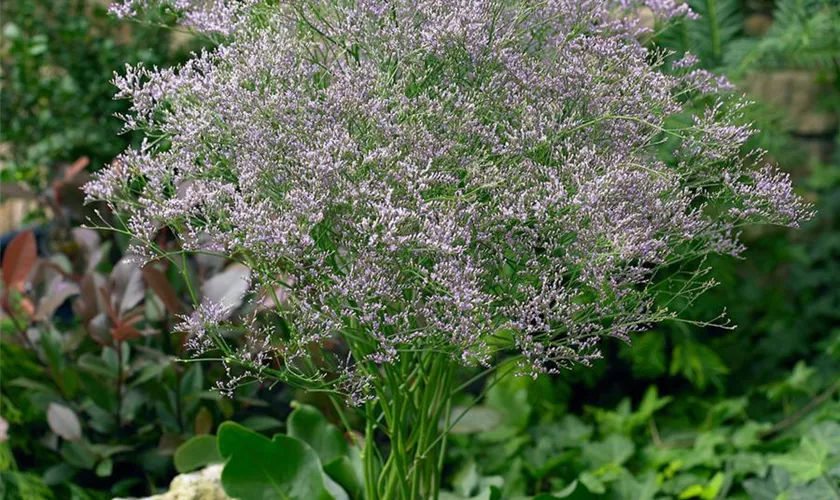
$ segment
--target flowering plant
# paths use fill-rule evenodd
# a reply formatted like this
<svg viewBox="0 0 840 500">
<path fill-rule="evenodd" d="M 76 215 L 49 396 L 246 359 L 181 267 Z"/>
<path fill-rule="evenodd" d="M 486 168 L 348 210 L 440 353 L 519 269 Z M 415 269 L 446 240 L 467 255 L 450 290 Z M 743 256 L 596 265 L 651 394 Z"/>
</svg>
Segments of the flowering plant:
<svg viewBox="0 0 840 500">
<path fill-rule="evenodd" d="M 366 422 L 364 461 L 366 499 L 436 497 L 457 366 L 499 367 L 502 357 L 513 357 L 518 374 L 552 373 L 599 358 L 598 343 L 604 335 L 625 339 L 657 322 L 680 317 L 671 306 L 677 296 L 686 304 L 713 284 L 704 276 L 703 257 L 711 253 L 739 254 L 738 228 L 755 223 L 794 225 L 811 215 L 785 176 L 764 163 L 761 152 L 741 153 L 753 130 L 740 121 L 743 104 L 726 81 L 697 68 L 690 53 L 677 60 L 640 42 L 647 29 L 633 17 L 639 3 L 626 0 L 298 0 L 283 2 L 178 0 L 172 6 L 188 26 L 224 37 L 217 49 L 199 54 L 179 69 L 129 68 L 115 79 L 121 96 L 133 100 L 126 127 L 146 130 L 149 141 L 130 151 L 86 188 L 90 197 L 107 201 L 126 216 L 124 229 L 135 238 L 135 253 L 145 259 L 174 257 L 159 250 L 154 237 L 163 226 L 171 229 L 188 251 L 222 253 L 250 268 L 250 292 L 275 312 L 275 320 L 251 324 L 241 349 L 230 347 L 225 304 L 204 304 L 182 324 L 197 352 L 217 351 L 231 378 L 219 386 L 228 392 L 245 379 L 272 379 L 341 395 L 362 409 Z M 645 2 L 659 20 L 692 13 L 681 3 L 660 0 Z M 127 1 L 114 7 L 117 14 L 132 14 L 154 2 Z M 691 101 L 706 110 L 686 124 L 677 119 Z M 390 453 L 381 457 L 374 439 L 377 432 L 389 439 Z M 673 154 L 657 156 L 663 142 Z"/>
</svg>

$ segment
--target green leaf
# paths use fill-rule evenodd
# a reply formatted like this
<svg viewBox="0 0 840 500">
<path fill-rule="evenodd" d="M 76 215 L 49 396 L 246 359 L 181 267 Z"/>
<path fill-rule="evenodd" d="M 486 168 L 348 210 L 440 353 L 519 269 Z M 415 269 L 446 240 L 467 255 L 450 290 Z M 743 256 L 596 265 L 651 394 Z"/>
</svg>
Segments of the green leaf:
<svg viewBox="0 0 840 500">
<path fill-rule="evenodd" d="M 553 431 L 552 435 L 552 439 L 556 439 L 562 447 L 576 447 L 582 445 L 591 439 L 593 432 L 593 427 L 585 423 L 579 418 L 574 415 L 568 414 L 563 416 L 556 427 L 552 426 Z"/>
<path fill-rule="evenodd" d="M 593 474 L 589 472 L 584 472 L 579 475 L 578 480 L 592 493 L 599 495 L 606 493 L 606 488 L 603 482 Z"/>
<path fill-rule="evenodd" d="M 316 451 L 327 475 L 347 491 L 352 498 L 361 498 L 363 490 L 363 466 L 358 448 L 348 444 L 342 432 L 334 425 L 328 422 L 324 416 L 315 408 L 308 405 L 293 403 L 296 407 L 287 420 L 288 435 L 304 441 Z"/>
<path fill-rule="evenodd" d="M 317 409 L 309 405 L 294 403 L 296 407 L 287 420 L 287 434 L 291 437 L 302 440 L 314 449 L 322 463 L 326 464 L 348 453 L 348 445 L 341 431 L 335 426 L 329 423 Z"/>
<path fill-rule="evenodd" d="M 468 434 L 485 433 L 494 429 L 498 428 L 505 418 L 500 412 L 495 409 L 484 406 L 477 405 L 467 408 L 459 406 L 452 408 L 450 418 L 450 425 L 449 434 L 457 435 L 462 434 Z M 445 423 L 442 419 L 439 426 L 441 430 L 444 430 Z"/>
<path fill-rule="evenodd" d="M 760 443 L 761 441 L 760 437 L 762 433 L 772 428 L 772 424 L 768 423 L 760 423 L 751 420 L 739 427 L 732 435 L 732 444 L 739 449 L 748 449 Z"/>
<path fill-rule="evenodd" d="M 647 389 L 643 398 L 639 405 L 638 409 L 628 417 L 625 426 L 625 431 L 630 432 L 641 427 L 647 426 L 650 420 L 657 411 L 663 408 L 671 402 L 672 398 L 668 396 L 662 397 L 658 397 L 658 390 L 656 386 L 652 385 Z"/>
<path fill-rule="evenodd" d="M 113 469 L 113 462 L 109 457 L 99 462 L 95 468 L 95 472 L 98 477 L 110 477 L 112 473 Z"/>
<path fill-rule="evenodd" d="M 93 469 L 96 463 L 96 456 L 83 445 L 78 442 L 65 442 L 61 448 L 61 455 L 66 463 L 81 469 Z"/>
<path fill-rule="evenodd" d="M 185 372 L 180 384 L 180 396 L 182 400 L 187 401 L 197 397 L 203 388 L 203 370 L 200 363 L 193 363 L 187 371 Z"/>
<path fill-rule="evenodd" d="M 328 476 L 341 486 L 350 496 L 353 500 L 363 498 L 364 488 L 363 464 L 359 449 L 351 445 L 348 456 L 342 456 L 324 465 L 324 470 Z"/>
<path fill-rule="evenodd" d="M 684 489 L 680 494 L 678 498 L 682 500 L 693 498 L 700 498 L 704 500 L 713 500 L 717 497 L 720 490 L 723 485 L 725 478 L 725 474 L 721 472 L 716 473 L 707 484 L 694 484 Z"/>
<path fill-rule="evenodd" d="M 179 446 L 176 451 L 174 457 L 174 463 L 176 470 L 180 473 L 184 473 L 189 472 L 213 463 L 219 463 L 223 461 L 218 450 L 216 437 L 211 435 L 202 435 L 193 437 Z"/>
<path fill-rule="evenodd" d="M 43 479 L 44 483 L 51 486 L 63 483 L 71 479 L 78 470 L 66 463 L 61 462 L 46 469 L 43 475 Z"/>
<path fill-rule="evenodd" d="M 801 394 L 813 395 L 815 392 L 815 386 L 814 382 L 817 372 L 815 368 L 809 366 L 803 361 L 799 361 L 795 366 L 789 377 L 782 381 L 768 386 L 767 391 L 767 396 L 774 401 L 780 401 L 787 397 L 792 397 Z"/>
<path fill-rule="evenodd" d="M 789 473 L 780 467 L 773 467 L 769 475 L 766 479 L 755 478 L 744 481 L 743 485 L 752 500 L 836 500 L 837 496 L 833 486 L 823 476 L 807 484 L 791 484 Z"/>
<path fill-rule="evenodd" d="M 635 447 L 632 441 L 627 437 L 617 434 L 612 434 L 603 441 L 585 444 L 583 448 L 583 456 L 594 469 L 606 465 L 622 465 L 633 455 Z"/>
<path fill-rule="evenodd" d="M 716 352 L 707 346 L 687 336 L 682 338 L 673 350 L 670 371 L 671 375 L 681 374 L 697 388 L 703 390 L 711 383 L 719 388 L 723 388 L 723 378 L 730 371 Z"/>
<path fill-rule="evenodd" d="M 644 473 L 635 475 L 628 473 L 622 474 L 614 484 L 614 489 L 618 496 L 617 498 L 639 500 L 653 500 L 659 490 L 659 484 L 657 480 L 657 474 L 653 471 L 649 470 Z"/>
<path fill-rule="evenodd" d="M 815 479 L 823 475 L 828 469 L 828 464 L 827 460 L 829 452 L 828 445 L 810 436 L 802 437 L 799 448 L 789 453 L 772 458 L 769 463 L 782 467 L 791 474 L 791 479 L 793 483 L 804 483 Z"/>
<path fill-rule="evenodd" d="M 766 476 L 769 466 L 766 459 L 761 453 L 740 452 L 731 456 L 728 460 L 727 468 L 730 470 L 734 477 L 739 479 L 749 475 L 757 475 L 761 477 Z"/>
<path fill-rule="evenodd" d="M 825 444 L 830 454 L 840 454 L 840 424 L 836 421 L 825 421 L 820 423 L 810 430 L 808 434 L 817 441 Z"/>
<path fill-rule="evenodd" d="M 534 500 L 549 500 L 566 498 L 572 495 L 576 490 L 578 485 L 578 481 L 574 479 L 571 483 L 561 490 L 555 491 L 549 494 L 540 494 L 534 497 Z"/>
<path fill-rule="evenodd" d="M 661 331 L 651 331 L 639 335 L 633 338 L 632 346 L 629 345 L 623 346 L 620 352 L 621 357 L 627 360 L 631 363 L 632 370 L 634 377 L 639 378 L 651 379 L 664 375 L 667 371 L 667 359 L 665 349 L 666 344 L 665 339 L 665 334 Z"/>
<path fill-rule="evenodd" d="M 232 422 L 225 422 L 219 427 L 218 442 L 219 453 L 226 461 L 221 480 L 225 492 L 231 497 L 258 500 L 341 500 L 347 496 L 338 496 L 327 489 L 327 478 L 323 471 L 317 453 L 304 442 L 289 436 L 277 435 L 271 440 L 240 425 Z"/>
<path fill-rule="evenodd" d="M 506 376 L 491 386 L 486 395 L 486 406 L 496 410 L 502 414 L 506 425 L 519 429 L 527 427 L 532 411 L 532 406 L 528 399 L 528 389 L 534 380 L 529 377 Z"/>
<path fill-rule="evenodd" d="M 452 478 L 452 484 L 456 493 L 463 497 L 469 497 L 478 486 L 479 480 L 479 474 L 475 462 L 470 460 L 457 471 Z"/>
<path fill-rule="evenodd" d="M 253 416 L 245 418 L 241 423 L 241 425 L 258 432 L 263 432 L 280 428 L 283 426 L 283 422 L 273 417 L 258 415 L 260 416 Z"/>
</svg>

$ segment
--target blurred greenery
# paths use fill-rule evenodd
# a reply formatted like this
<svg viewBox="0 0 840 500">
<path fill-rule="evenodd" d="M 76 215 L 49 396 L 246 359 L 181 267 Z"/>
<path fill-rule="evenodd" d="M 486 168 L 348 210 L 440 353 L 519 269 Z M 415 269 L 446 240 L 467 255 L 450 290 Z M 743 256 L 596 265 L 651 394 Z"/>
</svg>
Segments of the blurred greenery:
<svg viewBox="0 0 840 500">
<path fill-rule="evenodd" d="M 445 462 L 444 499 L 555 498 L 669 499 L 840 499 L 840 136 L 809 139 L 835 143 L 833 158 L 809 159 L 781 107 L 759 102 L 748 108 L 746 118 L 763 129 L 749 146 L 764 148 L 794 175 L 800 190 L 814 202 L 818 217 L 799 230 L 748 229 L 745 259 L 718 258 L 709 263 L 720 285 L 701 296 L 684 322 L 664 324 L 633 338 L 633 346 L 606 342 L 604 357 L 594 368 L 575 370 L 558 377 L 489 379 L 470 386 L 452 416 L 475 404 L 453 430 Z M 358 450 L 340 438 L 339 417 L 326 401 L 307 397 L 326 417 L 309 405 L 292 406 L 288 390 L 251 385 L 229 401 L 208 390 L 222 367 L 175 362 L 183 346 L 171 327 L 190 290 L 225 272 L 225 263 L 196 259 L 183 262 L 192 284 L 185 282 L 174 264 L 158 268 L 159 275 L 144 274 L 131 293 L 138 297 L 123 329 L 109 322 L 105 327 L 79 311 L 88 286 L 119 288 L 114 273 L 127 242 L 112 235 L 102 241 L 70 236 L 69 227 L 65 241 L 54 241 L 49 259 L 80 287 L 79 296 L 55 305 L 48 318 L 32 319 L 23 314 L 27 299 L 36 305 L 57 300 L 45 278 L 9 298 L 17 316 L 0 320 L 0 415 L 9 424 L 8 438 L 0 442 L 0 499 L 90 499 L 159 492 L 173 475 L 219 460 L 214 433 L 235 432 L 289 470 L 310 470 L 313 452 L 324 466 L 311 487 L 319 491 L 334 481 L 358 499 L 354 474 Z M 175 65 L 185 56 L 161 28 L 114 21 L 99 4 L 75 0 L 3 2 L 2 80 L 0 136 L 4 183 L 21 181 L 43 190 L 59 165 L 88 155 L 95 170 L 136 138 L 118 135 L 124 102 L 113 101 L 112 73 L 128 63 Z M 756 13 L 738 0 L 687 0 L 704 18 L 677 23 L 650 42 L 678 52 L 690 49 L 704 67 L 738 80 L 748 74 L 790 68 L 806 71 L 835 90 L 819 97 L 821 111 L 840 112 L 840 5 L 827 0 L 777 0 L 773 25 L 762 38 L 744 33 L 744 22 Z M 300 464 L 276 455 L 267 437 L 280 430 L 283 441 L 298 441 Z M 725 309 L 735 329 L 703 326 Z M 240 443 L 219 452 L 237 461 L 243 452 Z M 122 287 L 121 304 L 130 287 Z"/>
<path fill-rule="evenodd" d="M 175 46 L 169 29 L 117 21 L 106 12 L 107 2 L 83 0 L 28 0 L 4 2 L 0 8 L 3 40 L 0 49 L 2 64 L 2 86 L 0 90 L 0 105 L 4 111 L 0 120 L 0 159 L 4 165 L 0 182 L 24 181 L 36 188 L 44 188 L 54 166 L 61 162 L 72 162 L 83 156 L 89 157 L 94 169 L 108 162 L 137 138 L 133 134 L 121 135 L 122 123 L 115 115 L 126 111 L 129 103 L 112 99 L 115 89 L 111 83 L 115 71 L 121 71 L 125 64 L 170 65 L 183 61 L 188 53 L 187 46 Z"/>
</svg>

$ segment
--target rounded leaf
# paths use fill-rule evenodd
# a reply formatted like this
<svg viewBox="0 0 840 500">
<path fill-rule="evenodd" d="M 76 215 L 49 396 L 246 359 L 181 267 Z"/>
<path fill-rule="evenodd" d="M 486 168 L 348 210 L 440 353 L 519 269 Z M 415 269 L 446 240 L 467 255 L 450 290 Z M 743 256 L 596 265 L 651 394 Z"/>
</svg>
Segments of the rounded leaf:
<svg viewBox="0 0 840 500">
<path fill-rule="evenodd" d="M 306 442 L 315 450 L 323 464 L 328 464 L 338 457 L 348 455 L 348 445 L 341 431 L 335 426 L 329 423 L 319 410 L 309 405 L 299 404 L 289 416 L 287 421 L 288 435 Z"/>
<path fill-rule="evenodd" d="M 219 427 L 218 442 L 219 452 L 227 461 L 223 471 L 221 481 L 226 494 L 235 498 L 262 500 L 338 500 L 335 494 L 331 494 L 326 485 L 327 480 L 317 455 L 314 450 L 305 443 L 289 436 L 277 435 L 271 440 L 240 425 L 230 422 L 225 422 Z"/>
</svg>

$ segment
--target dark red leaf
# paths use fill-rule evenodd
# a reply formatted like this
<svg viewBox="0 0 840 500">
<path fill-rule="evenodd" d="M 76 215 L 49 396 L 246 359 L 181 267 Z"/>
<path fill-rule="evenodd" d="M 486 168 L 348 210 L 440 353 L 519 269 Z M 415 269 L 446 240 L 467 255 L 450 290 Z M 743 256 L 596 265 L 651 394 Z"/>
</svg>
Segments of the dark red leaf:
<svg viewBox="0 0 840 500">
<path fill-rule="evenodd" d="M 142 333 L 133 326 L 132 325 L 124 324 L 112 330 L 111 334 L 114 339 L 119 342 L 125 341 L 142 337 Z"/>
<path fill-rule="evenodd" d="M 143 268 L 143 277 L 148 287 L 152 289 L 161 300 L 169 312 L 173 315 L 179 314 L 182 310 L 182 304 L 170 283 L 162 272 L 150 265 Z"/>
<path fill-rule="evenodd" d="M 7 248 L 3 257 L 2 268 L 2 279 L 7 289 L 12 289 L 22 292 L 27 278 L 37 260 L 37 246 L 34 232 L 30 230 L 22 233 L 15 237 Z"/>
</svg>

